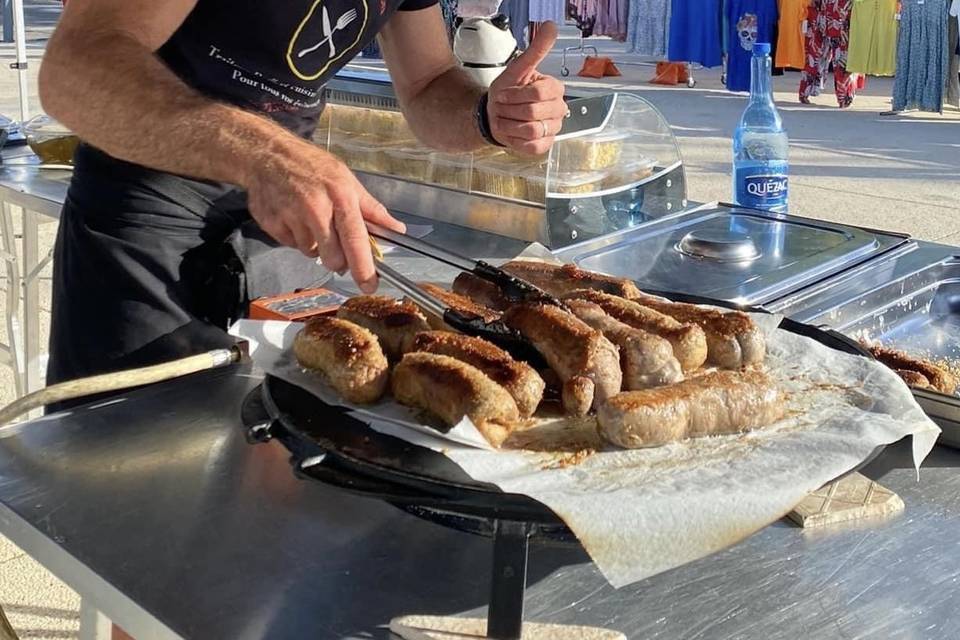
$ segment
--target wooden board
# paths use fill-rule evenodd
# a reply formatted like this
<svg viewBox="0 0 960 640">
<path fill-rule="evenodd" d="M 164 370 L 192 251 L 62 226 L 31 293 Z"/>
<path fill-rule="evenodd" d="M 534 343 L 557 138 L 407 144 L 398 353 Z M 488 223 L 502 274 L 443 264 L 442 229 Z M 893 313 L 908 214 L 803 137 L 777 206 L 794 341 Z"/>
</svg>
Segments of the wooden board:
<svg viewBox="0 0 960 640">
<path fill-rule="evenodd" d="M 486 619 L 412 615 L 395 618 L 390 622 L 390 631 L 404 640 L 469 640 L 486 638 Z M 620 632 L 592 627 L 538 623 L 530 622 L 523 625 L 522 640 L 626 640 L 625 635 Z"/>
<path fill-rule="evenodd" d="M 904 503 L 900 497 L 888 489 L 858 473 L 854 473 L 827 485 L 809 495 L 788 514 L 789 518 L 804 528 L 819 527 L 869 518 L 886 518 L 903 511 Z"/>
</svg>

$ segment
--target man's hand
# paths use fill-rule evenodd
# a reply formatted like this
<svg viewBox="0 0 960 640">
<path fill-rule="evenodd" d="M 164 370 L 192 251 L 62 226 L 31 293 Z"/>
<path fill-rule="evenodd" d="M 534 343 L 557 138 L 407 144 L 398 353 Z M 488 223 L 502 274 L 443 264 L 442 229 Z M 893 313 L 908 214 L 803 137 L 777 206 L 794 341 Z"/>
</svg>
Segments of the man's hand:
<svg viewBox="0 0 960 640">
<path fill-rule="evenodd" d="M 271 154 L 271 160 L 255 167 L 246 180 L 250 212 L 261 228 L 282 244 L 297 248 L 307 256 L 320 257 L 324 266 L 338 273 L 348 268 L 362 292 L 371 293 L 377 288 L 377 278 L 369 238 L 364 221 L 368 220 L 399 232 L 405 232 L 405 226 L 389 214 L 384 206 L 368 193 L 350 170 L 336 157 L 310 144 L 297 141 L 289 151 L 283 150 Z"/>
<path fill-rule="evenodd" d="M 531 155 L 546 153 L 552 144 L 554 137 L 560 130 L 568 109 L 563 99 L 565 86 L 558 79 L 538 73 L 537 67 L 552 49 L 557 37 L 557 27 L 551 22 L 546 22 L 538 30 L 528 49 L 508 65 L 504 71 L 489 87 L 488 113 L 492 132 L 495 139 L 510 148 Z"/>
</svg>

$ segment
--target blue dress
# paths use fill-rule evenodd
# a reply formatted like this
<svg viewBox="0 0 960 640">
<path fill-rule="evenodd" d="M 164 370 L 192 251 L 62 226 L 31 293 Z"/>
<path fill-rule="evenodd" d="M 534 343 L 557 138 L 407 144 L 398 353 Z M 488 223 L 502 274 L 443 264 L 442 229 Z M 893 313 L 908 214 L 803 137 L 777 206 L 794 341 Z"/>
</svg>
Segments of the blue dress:
<svg viewBox="0 0 960 640">
<path fill-rule="evenodd" d="M 778 16 L 777 0 L 727 0 L 725 22 L 728 26 L 727 39 L 728 43 L 726 81 L 727 89 L 731 91 L 750 91 L 751 61 L 753 44 L 757 42 L 773 43 Z"/>
<path fill-rule="evenodd" d="M 699 0 L 695 3 L 688 0 L 672 0 L 668 57 L 669 61 L 699 63 L 706 67 L 715 67 L 722 65 L 721 28 L 721 0 Z"/>
<path fill-rule="evenodd" d="M 892 108 L 897 111 L 915 108 L 925 111 L 942 112 L 949 62 L 947 17 L 949 9 L 947 0 L 902 0 L 896 71 L 893 93 Z"/>
</svg>

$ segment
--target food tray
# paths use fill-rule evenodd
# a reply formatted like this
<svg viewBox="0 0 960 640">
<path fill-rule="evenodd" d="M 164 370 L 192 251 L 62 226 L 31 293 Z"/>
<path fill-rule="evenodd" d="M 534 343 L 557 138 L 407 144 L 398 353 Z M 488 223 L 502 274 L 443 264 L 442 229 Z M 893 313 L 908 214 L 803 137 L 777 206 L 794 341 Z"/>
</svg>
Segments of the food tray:
<svg viewBox="0 0 960 640">
<path fill-rule="evenodd" d="M 807 310 L 793 311 L 785 309 L 794 318 L 812 324 L 828 326 L 853 338 L 874 341 L 943 366 L 956 375 L 960 373 L 960 256 L 948 256 L 912 269 L 900 269 L 900 273 L 895 272 L 895 261 L 888 260 L 813 292 L 803 303 Z M 915 389 L 914 394 L 921 406 L 944 430 L 939 442 L 960 448 L 960 398 L 928 390 Z M 918 254 L 907 258 L 920 258 Z"/>
<path fill-rule="evenodd" d="M 423 149 L 416 148 L 404 143 L 385 148 L 386 165 L 383 171 L 392 176 L 424 183 L 428 183 L 431 163 L 430 153 Z"/>
<path fill-rule="evenodd" d="M 357 171 L 378 172 L 383 172 L 386 165 L 384 147 L 380 141 L 369 136 L 356 136 L 347 138 L 341 138 L 331 143 L 331 152 L 339 157 L 352 169 Z"/>
<path fill-rule="evenodd" d="M 615 129 L 588 136 L 559 141 L 554 145 L 553 156 L 557 168 L 559 172 L 591 171 L 607 169 L 615 166 L 619 162 L 624 145 L 630 138 L 630 134 Z"/>
<path fill-rule="evenodd" d="M 545 202 L 549 183 L 549 195 L 568 195 L 592 193 L 601 189 L 608 176 L 608 172 L 600 171 L 586 171 L 567 173 L 554 173 L 547 178 L 543 168 L 536 171 L 530 171 L 524 176 L 526 181 L 526 196 L 529 201 L 540 203 Z"/>
</svg>

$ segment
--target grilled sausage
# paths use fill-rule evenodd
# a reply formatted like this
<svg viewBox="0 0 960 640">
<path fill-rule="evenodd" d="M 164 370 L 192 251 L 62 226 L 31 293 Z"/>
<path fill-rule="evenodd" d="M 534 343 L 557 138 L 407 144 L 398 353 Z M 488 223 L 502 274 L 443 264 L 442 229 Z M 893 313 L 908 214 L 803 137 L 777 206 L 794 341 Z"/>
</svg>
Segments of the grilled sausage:
<svg viewBox="0 0 960 640">
<path fill-rule="evenodd" d="M 585 300 L 567 300 L 567 306 L 576 316 L 600 332 L 619 348 L 621 367 L 623 374 L 623 389 L 628 390 L 636 390 L 676 383 L 684 379 L 680 364 L 674 355 L 672 346 L 666 339 L 629 326 L 606 314 L 599 305 Z"/>
<path fill-rule="evenodd" d="M 680 322 L 666 315 L 627 299 L 593 290 L 577 290 L 565 295 L 564 300 L 583 299 L 598 305 L 609 315 L 630 326 L 667 339 L 672 345 L 674 355 L 679 362 L 684 373 L 688 373 L 701 367 L 707 359 L 707 341 L 703 330 L 696 325 Z"/>
<path fill-rule="evenodd" d="M 508 307 L 509 303 L 500 289 L 494 284 L 470 273 L 463 272 L 456 277 L 452 285 L 453 292 L 467 297 L 479 304 L 492 309 L 502 311 Z"/>
<path fill-rule="evenodd" d="M 591 407 L 596 408 L 608 398 L 620 391 L 622 380 L 618 350 L 601 332 L 594 329 L 569 312 L 553 305 L 535 304 L 519 304 L 513 306 L 504 313 L 503 320 L 506 325 L 517 330 L 534 346 L 563 381 L 562 399 L 565 412 L 574 415 L 585 415 Z"/>
<path fill-rule="evenodd" d="M 397 360 L 409 347 L 417 333 L 429 330 L 429 325 L 417 306 L 410 302 L 397 300 L 386 296 L 370 295 L 359 295 L 351 298 L 344 302 L 337 312 L 337 316 L 367 328 L 377 336 L 384 351 L 391 360 Z"/>
<path fill-rule="evenodd" d="M 744 431 L 773 423 L 783 416 L 784 408 L 780 392 L 770 378 L 760 371 L 750 370 L 745 372 L 717 371 L 667 387 L 637 391 L 624 392 L 610 399 L 598 412 L 599 433 L 607 440 L 626 449 L 658 445 L 694 437 Z"/>
<path fill-rule="evenodd" d="M 557 265 L 535 261 L 515 260 L 502 265 L 502 269 L 558 297 L 579 289 L 591 289 L 628 298 L 641 293 L 630 279 L 614 277 L 585 270 L 571 264 Z"/>
<path fill-rule="evenodd" d="M 367 329 L 342 319 L 331 317 L 318 317 L 309 320 L 295 337 L 293 351 L 299 363 L 306 368 L 318 371 L 346 400 L 356 403 L 371 403 L 377 401 L 385 391 L 389 376 L 388 362 L 375 335 Z"/>
<path fill-rule="evenodd" d="M 423 409 L 437 416 L 448 426 L 455 426 L 465 417 L 469 417 L 476 427 L 492 446 L 499 447 L 508 436 L 520 418 L 516 403 L 507 391 L 475 367 L 451 357 L 430 353 L 407 353 L 395 367 L 391 379 L 392 395 L 402 404 Z"/>
<path fill-rule="evenodd" d="M 895 370 L 900 369 L 917 372 L 926 378 L 930 387 L 939 392 L 950 395 L 956 391 L 957 380 L 950 372 L 926 360 L 913 357 L 902 351 L 877 345 L 878 346 L 866 346 L 870 352 L 878 361 Z"/>
<path fill-rule="evenodd" d="M 919 372 L 905 369 L 896 369 L 895 371 L 909 386 L 922 389 L 933 389 L 928 378 Z"/>
<path fill-rule="evenodd" d="M 706 308 L 691 304 L 670 302 L 651 296 L 642 294 L 630 298 L 635 302 L 674 318 L 679 322 L 695 324 L 704 330 L 708 348 L 707 361 L 719 367 L 729 369 L 740 369 L 750 365 L 761 363 L 766 355 L 766 339 L 762 332 L 747 314 L 737 311 L 724 312 L 716 309 Z"/>
<path fill-rule="evenodd" d="M 418 283 L 419 287 L 432 296 L 440 301 L 448 308 L 467 316 L 474 316 L 482 318 L 486 322 L 492 322 L 498 320 L 501 314 L 497 311 L 484 306 L 463 295 L 449 291 L 436 285 L 427 283 Z M 435 329 L 449 331 L 453 330 L 438 316 L 423 309 L 425 315 L 430 326 Z"/>
<path fill-rule="evenodd" d="M 431 331 L 418 334 L 414 340 L 411 351 L 439 354 L 455 358 L 477 368 L 496 383 L 504 387 L 515 401 L 522 417 L 528 417 L 533 414 L 542 399 L 545 386 L 544 381 L 534 369 L 525 363 L 516 361 L 505 351 L 483 339 L 444 331 Z"/>
</svg>

